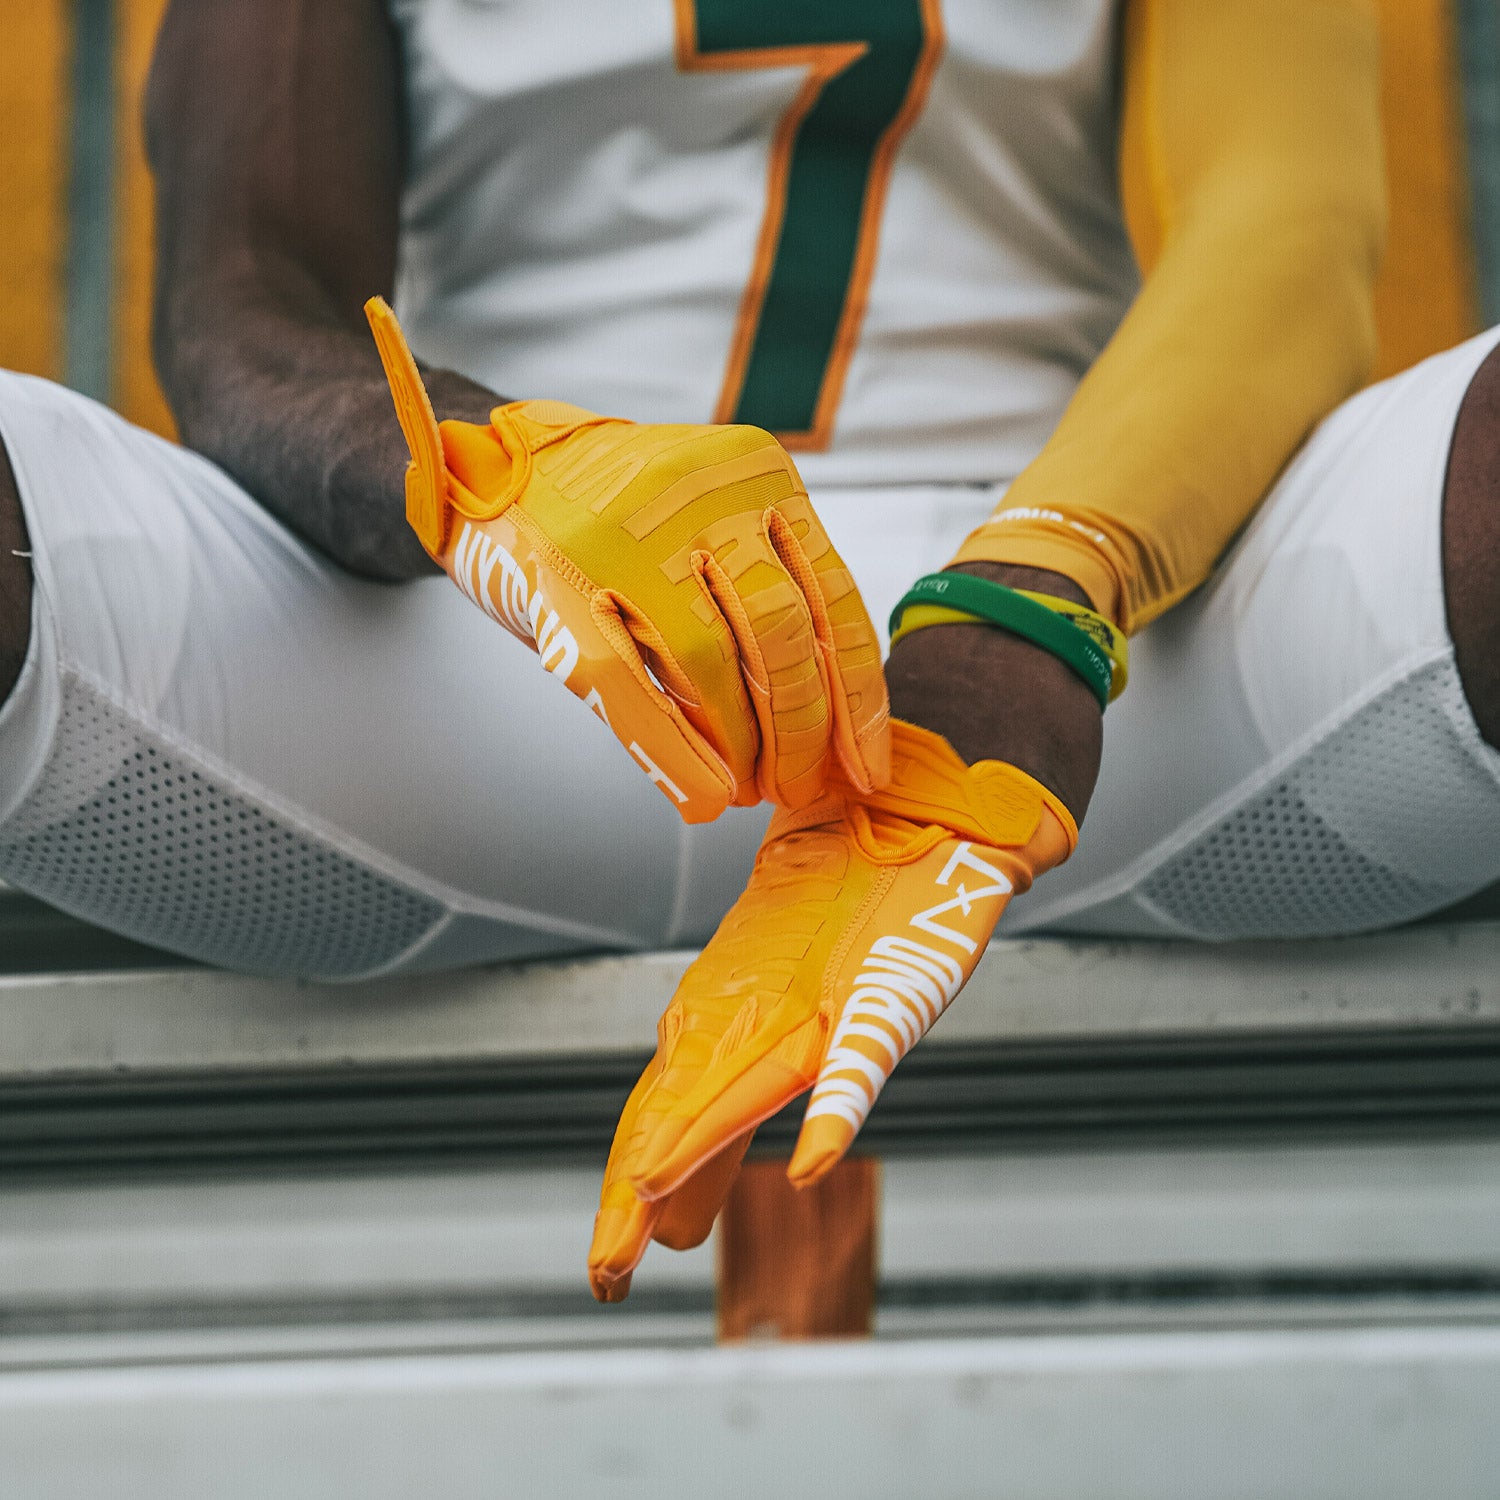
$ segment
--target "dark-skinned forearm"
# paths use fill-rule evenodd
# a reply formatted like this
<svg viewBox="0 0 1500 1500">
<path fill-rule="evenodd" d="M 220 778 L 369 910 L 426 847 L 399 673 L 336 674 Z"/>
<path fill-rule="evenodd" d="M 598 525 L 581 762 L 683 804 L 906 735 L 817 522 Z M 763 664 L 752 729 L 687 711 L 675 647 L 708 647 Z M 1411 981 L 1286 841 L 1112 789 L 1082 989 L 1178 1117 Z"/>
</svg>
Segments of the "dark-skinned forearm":
<svg viewBox="0 0 1500 1500">
<path fill-rule="evenodd" d="M 345 566 L 368 577 L 391 579 L 421 576 L 434 568 L 405 522 L 403 480 L 407 454 L 375 347 L 364 322 L 350 328 L 295 265 L 263 260 L 258 265 L 190 287 L 178 284 L 159 299 L 156 338 L 158 367 L 184 443 L 219 464 L 284 523 Z M 428 371 L 427 383 L 440 416 L 483 422 L 500 396 L 453 372 Z"/>
<path fill-rule="evenodd" d="M 158 369 L 184 441 L 221 465 L 286 524 L 351 569 L 380 579 L 416 576 L 430 566 L 403 520 L 405 450 L 361 308 L 371 294 L 390 296 L 395 277 L 404 145 L 402 72 L 396 27 L 382 0 L 171 0 L 160 29 L 146 99 L 146 140 L 157 187 L 157 274 L 154 345 Z M 456 375 L 434 374 L 428 382 L 440 415 L 484 420 L 498 398 Z"/>
<path fill-rule="evenodd" d="M 897 716 L 944 735 L 966 762 L 991 759 L 1006 761 L 1038 779 L 1058 796 L 1081 824 L 1098 775 L 1102 745 L 1102 717 L 1097 700 L 1087 686 L 1055 657 L 1017 636 L 988 625 L 951 624 L 914 631 L 893 648 L 886 670 L 893 711 Z M 973 563 L 955 569 L 1008 585 L 1090 602 L 1078 586 L 1060 574 L 1006 565 Z"/>
</svg>

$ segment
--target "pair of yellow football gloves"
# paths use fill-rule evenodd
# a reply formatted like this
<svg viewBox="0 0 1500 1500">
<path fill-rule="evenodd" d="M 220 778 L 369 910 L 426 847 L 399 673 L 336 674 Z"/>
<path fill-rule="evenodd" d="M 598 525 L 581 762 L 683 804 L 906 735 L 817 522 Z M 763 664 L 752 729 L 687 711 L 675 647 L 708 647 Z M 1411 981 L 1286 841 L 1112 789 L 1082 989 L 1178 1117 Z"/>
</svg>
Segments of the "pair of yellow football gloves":
<svg viewBox="0 0 1500 1500">
<path fill-rule="evenodd" d="M 888 1075 L 965 984 L 1008 900 L 1073 851 L 1077 829 L 1063 804 L 1023 772 L 997 761 L 966 766 L 940 736 L 890 718 L 877 638 L 853 580 L 820 525 L 790 458 L 770 434 L 745 426 L 639 425 L 548 400 L 498 406 L 489 426 L 437 421 L 393 313 L 377 298 L 366 307 L 413 459 L 407 473 L 407 515 L 427 550 L 473 602 L 538 653 L 542 665 L 595 711 L 688 822 L 711 821 L 729 805 L 777 804 L 747 888 L 685 977 L 659 1024 L 657 1052 L 626 1103 L 606 1170 L 588 1270 L 596 1297 L 619 1301 L 651 1239 L 682 1249 L 706 1238 L 757 1125 L 811 1087 L 812 1094 L 789 1173 L 798 1185 L 814 1181 L 846 1153 Z"/>
</svg>

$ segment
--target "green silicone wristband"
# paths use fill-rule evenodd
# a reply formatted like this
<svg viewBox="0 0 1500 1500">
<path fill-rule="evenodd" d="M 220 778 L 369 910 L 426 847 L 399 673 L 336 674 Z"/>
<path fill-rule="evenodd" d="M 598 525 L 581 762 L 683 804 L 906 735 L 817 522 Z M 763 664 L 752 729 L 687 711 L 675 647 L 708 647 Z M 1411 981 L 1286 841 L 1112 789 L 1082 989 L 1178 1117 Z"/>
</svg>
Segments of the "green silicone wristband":
<svg viewBox="0 0 1500 1500">
<path fill-rule="evenodd" d="M 928 575 L 918 580 L 896 605 L 890 620 L 890 631 L 894 635 L 908 605 L 931 604 L 962 610 L 1018 635 L 1056 656 L 1082 679 L 1099 700 L 1102 711 L 1108 705 L 1113 673 L 1111 660 L 1084 631 L 1050 609 L 1001 584 L 967 574 L 948 572 Z"/>
</svg>

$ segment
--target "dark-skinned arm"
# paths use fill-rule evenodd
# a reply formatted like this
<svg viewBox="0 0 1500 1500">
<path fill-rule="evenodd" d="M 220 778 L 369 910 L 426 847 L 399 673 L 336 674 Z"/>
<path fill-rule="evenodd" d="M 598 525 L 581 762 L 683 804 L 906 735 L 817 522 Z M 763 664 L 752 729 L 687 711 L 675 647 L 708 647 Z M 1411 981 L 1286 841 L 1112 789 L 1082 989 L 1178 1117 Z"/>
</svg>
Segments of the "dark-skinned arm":
<svg viewBox="0 0 1500 1500">
<path fill-rule="evenodd" d="M 943 735 L 965 761 L 998 760 L 1019 767 L 1054 792 L 1081 825 L 1098 776 L 1102 747 L 1102 713 L 1092 690 L 1055 656 L 1008 632 L 981 624 L 946 624 L 910 632 L 894 646 L 885 670 L 894 715 Z M 1090 603 L 1078 583 L 1058 573 L 1000 564 L 970 563 L 956 569 L 1006 585 Z"/>
<path fill-rule="evenodd" d="M 956 566 L 1009 584 L 1086 600 L 1133 633 L 1197 588 L 1313 425 L 1366 379 L 1373 353 L 1372 290 L 1384 226 L 1376 28 L 1364 0 L 1131 0 L 1125 7 L 1121 175 L 1125 216 L 1143 273 L 1142 292 L 1079 388 L 1047 446 L 1008 490 L 999 513 L 960 549 Z M 895 712 L 945 734 L 965 756 L 1007 759 L 1052 787 L 1080 819 L 1098 766 L 1099 711 L 1070 673 L 1018 638 L 982 626 L 940 625 L 903 637 L 888 667 Z"/>
<path fill-rule="evenodd" d="M 406 452 L 361 305 L 372 294 L 390 295 L 394 278 L 403 151 L 401 74 L 396 33 L 380 0 L 172 0 L 158 39 L 146 103 L 147 148 L 157 181 L 157 277 L 153 341 L 157 368 L 184 443 L 219 464 L 286 525 L 355 573 L 392 580 L 429 574 L 434 568 L 405 522 L 403 483 Z M 501 398 L 458 374 L 432 370 L 427 383 L 440 415 L 482 422 Z"/>
</svg>

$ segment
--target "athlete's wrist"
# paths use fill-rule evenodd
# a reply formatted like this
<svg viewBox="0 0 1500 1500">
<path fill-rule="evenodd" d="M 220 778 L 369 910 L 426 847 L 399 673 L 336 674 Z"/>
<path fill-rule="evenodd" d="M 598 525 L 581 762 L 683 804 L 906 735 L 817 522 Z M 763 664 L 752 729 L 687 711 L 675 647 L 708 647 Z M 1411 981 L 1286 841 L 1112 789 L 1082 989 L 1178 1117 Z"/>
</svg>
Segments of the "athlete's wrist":
<svg viewBox="0 0 1500 1500">
<path fill-rule="evenodd" d="M 436 415 L 440 421 L 455 420 L 484 425 L 489 423 L 491 413 L 495 408 L 512 403 L 513 397 L 500 395 L 466 376 L 451 370 L 432 368 L 419 361 L 419 367 Z"/>
<path fill-rule="evenodd" d="M 408 523 L 405 478 L 408 454 L 398 427 L 384 420 L 391 399 L 383 377 L 375 391 L 383 420 L 370 431 L 368 445 L 360 455 L 353 455 L 343 481 L 333 492 L 325 546 L 337 562 L 361 576 L 382 581 L 402 581 L 433 576 L 441 571 Z M 491 411 L 506 399 L 452 370 L 430 370 L 423 374 L 437 417 L 487 426 Z"/>
<path fill-rule="evenodd" d="M 1051 653 L 1011 633 L 985 624 L 949 624 L 913 631 L 894 646 L 886 670 L 893 714 L 944 736 L 966 762 L 995 759 L 1017 766 L 1054 791 L 1081 823 L 1096 780 L 1102 744 L 1101 712 L 1097 698 L 1078 676 Z M 1074 581 L 1054 572 L 995 563 L 963 563 L 955 569 L 1000 583 L 1088 603 L 1087 597 Z"/>
<path fill-rule="evenodd" d="M 1068 599 L 1088 607 L 1092 607 L 1090 598 L 1083 588 L 1071 578 L 1059 572 L 1020 565 L 978 561 L 952 563 L 942 571 L 963 573 L 982 578 L 1013 588 L 1048 594 Z"/>
</svg>

